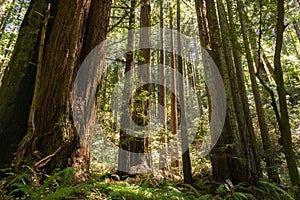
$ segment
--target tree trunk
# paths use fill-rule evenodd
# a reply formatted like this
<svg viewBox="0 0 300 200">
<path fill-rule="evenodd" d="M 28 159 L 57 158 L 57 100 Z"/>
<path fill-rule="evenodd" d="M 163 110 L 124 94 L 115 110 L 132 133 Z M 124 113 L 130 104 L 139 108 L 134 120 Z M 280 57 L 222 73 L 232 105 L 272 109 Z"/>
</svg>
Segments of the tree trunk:
<svg viewBox="0 0 300 200">
<path fill-rule="evenodd" d="M 2 17 L 5 11 L 5 7 L 6 3 L 7 0 L 3 0 L 0 4 L 0 19 L 2 19 Z"/>
<path fill-rule="evenodd" d="M 15 6 L 15 1 L 17 0 L 13 0 L 11 3 L 9 8 L 7 9 L 9 10 L 6 10 L 3 17 L 1 15 L 0 17 L 1 21 L 0 26 L 1 33 L 0 34 L 0 41 L 2 37 L 6 27 L 9 22 L 9 20 L 14 10 Z"/>
<path fill-rule="evenodd" d="M 159 114 L 160 124 L 162 125 L 161 136 L 161 141 L 163 145 L 163 147 L 160 154 L 160 162 L 159 167 L 160 169 L 164 168 L 164 169 L 168 170 L 169 166 L 168 165 L 168 147 L 167 126 L 167 114 L 166 83 L 166 74 L 165 63 L 166 65 L 165 56 L 165 44 L 164 39 L 165 41 L 164 22 L 165 15 L 164 12 L 164 1 L 162 0 L 160 2 L 160 50 L 159 59 L 160 57 L 159 65 L 160 63 L 159 70 L 159 78 L 160 82 L 159 89 Z"/>
<path fill-rule="evenodd" d="M 297 21 L 293 21 L 293 26 L 296 32 L 297 36 L 297 37 L 300 43 L 300 31 Z"/>
<path fill-rule="evenodd" d="M 178 158 L 177 135 L 178 124 L 177 103 L 176 94 L 177 89 L 176 82 L 177 84 L 175 69 L 176 71 L 175 56 L 174 42 L 173 25 L 173 10 L 171 6 L 170 6 L 169 10 L 170 22 L 170 31 L 171 29 L 170 36 L 170 69 L 171 67 L 170 75 L 170 79 L 171 91 L 170 95 L 171 103 L 171 110 L 170 123 L 173 142 L 172 146 L 171 159 L 172 163 L 171 164 L 172 167 L 178 167 L 179 165 Z"/>
<path fill-rule="evenodd" d="M 84 35 L 84 39 L 79 62 L 75 66 L 74 75 L 78 73 L 80 63 L 82 63 L 81 69 L 82 68 L 86 67 L 85 73 L 77 75 L 77 80 L 82 80 L 78 86 L 76 81 L 72 92 L 79 91 L 77 94 L 72 96 L 73 114 L 77 112 L 73 111 L 80 109 L 80 106 L 85 105 L 84 116 L 85 120 L 83 126 L 84 128 L 80 131 L 81 137 L 80 136 L 81 141 L 72 154 L 70 165 L 76 169 L 77 169 L 77 177 L 87 177 L 88 171 L 90 164 L 90 151 L 94 130 L 96 116 L 97 100 L 97 91 L 100 86 L 100 81 L 102 77 L 102 67 L 104 62 L 105 46 L 105 42 L 109 23 L 110 11 L 112 0 L 101 0 L 103 1 L 92 0 L 88 16 L 85 20 L 83 24 L 86 24 Z M 92 56 L 96 60 L 91 60 L 89 64 L 84 64 L 85 60 L 89 54 L 94 54 L 93 49 L 97 49 L 99 51 Z M 86 89 L 81 89 L 82 85 L 84 85 Z M 93 86 L 89 84 L 93 82 Z M 75 77 L 73 76 L 73 82 Z"/>
<path fill-rule="evenodd" d="M 192 184 L 193 180 L 192 179 L 191 165 L 189 149 L 188 144 L 188 140 L 187 127 L 185 102 L 184 89 L 184 83 L 183 76 L 184 78 L 183 70 L 182 51 L 182 47 L 181 34 L 180 36 L 181 30 L 181 22 L 180 24 L 181 19 L 180 4 L 180 0 L 177 0 L 177 39 L 178 45 L 177 43 L 178 53 L 177 57 L 178 71 L 181 76 L 178 76 L 179 91 L 180 113 L 180 122 L 181 136 L 182 158 L 183 171 L 184 179 L 184 183 L 188 184 Z"/>
<path fill-rule="evenodd" d="M 277 28 L 276 43 L 274 59 L 274 71 L 275 81 L 277 86 L 277 90 L 279 99 L 280 113 L 280 120 L 279 127 L 283 141 L 284 151 L 287 162 L 288 170 L 292 185 L 296 186 L 300 189 L 300 181 L 299 174 L 296 161 L 292 142 L 290 124 L 289 120 L 289 116 L 287 107 L 286 94 L 284 83 L 283 74 L 281 64 L 281 54 L 283 39 L 283 35 L 285 27 L 284 22 L 284 0 L 277 0 L 278 5 L 277 6 Z"/>
<path fill-rule="evenodd" d="M 235 54 L 237 56 L 233 51 L 230 42 L 232 35 L 228 33 L 229 27 L 228 22 L 225 16 L 227 15 L 223 3 L 219 0 L 217 0 L 218 14 L 220 22 L 220 27 L 224 52 L 231 84 L 231 90 L 236 92 L 232 92 L 233 96 L 232 95 L 235 108 L 235 112 L 239 130 L 239 139 L 237 142 L 239 149 L 240 156 L 244 165 L 243 170 L 244 168 L 247 179 L 240 178 L 239 182 L 248 180 L 249 182 L 256 183 L 261 175 L 259 163 L 256 150 L 256 140 L 253 129 L 248 100 L 245 87 L 243 78 L 243 74 L 241 70 L 241 66 L 237 63 L 233 63 L 232 54 Z M 236 171 L 234 174 L 230 176 L 235 176 Z"/>
<path fill-rule="evenodd" d="M 48 173 L 57 168 L 63 168 L 67 166 L 74 166 L 77 170 L 78 176 L 85 176 L 89 162 L 89 152 L 95 113 L 93 92 L 89 93 L 93 88 L 85 88 L 74 98 L 71 94 L 72 88 L 77 91 L 78 85 L 73 86 L 74 81 L 81 62 L 90 51 L 105 38 L 108 24 L 108 19 L 111 1 L 79 1 L 75 2 L 71 1 L 56 1 L 52 4 L 51 13 L 53 18 L 47 32 L 41 72 L 39 77 L 40 87 L 37 97 L 34 122 L 34 130 L 28 132 L 19 145 L 17 155 L 14 164 L 17 170 L 21 169 L 22 164 L 27 164 L 36 168 L 43 168 Z M 75 129 L 73 118 L 73 113 L 78 113 L 77 107 L 83 108 L 87 108 L 90 110 L 83 110 L 85 116 Z M 93 75 L 98 74 L 101 69 L 98 64 L 91 69 Z M 72 114 L 71 108 L 72 101 L 76 103 Z M 81 101 L 83 96 L 87 98 L 85 103 Z M 92 87 L 97 87 L 97 81 Z"/>
<path fill-rule="evenodd" d="M 151 85 L 151 67 L 151 41 L 150 34 L 151 20 L 150 15 L 151 13 L 150 0 L 141 0 L 140 25 L 140 29 L 141 27 L 139 42 L 140 48 L 138 76 L 142 86 L 137 89 L 136 93 L 139 97 L 135 100 L 134 104 L 134 108 L 133 119 L 136 124 L 142 128 L 146 128 L 150 126 L 150 107 Z M 151 158 L 150 143 L 150 139 L 146 130 L 144 129 L 142 134 L 135 138 L 135 145 L 133 148 L 133 152 L 138 154 L 131 158 L 131 166 L 142 165 L 146 165 L 143 167 L 147 169 L 151 168 L 152 163 Z"/>
<path fill-rule="evenodd" d="M 227 162 L 227 157 L 225 151 L 225 150 L 222 145 L 224 144 L 224 137 L 226 129 L 223 129 L 222 133 L 215 146 L 212 150 L 212 153 L 210 154 L 212 165 L 212 169 L 213 175 L 216 180 L 224 180 L 229 177 L 229 170 Z M 195 5 L 197 16 L 198 26 L 201 46 L 204 47 L 207 52 L 211 55 L 212 55 L 212 53 L 209 48 L 210 42 L 210 38 L 211 36 L 209 30 L 208 18 L 213 16 L 211 12 L 209 14 L 210 16 L 208 17 L 206 6 L 202 0 L 195 0 Z M 209 63 L 205 57 L 206 54 L 202 54 L 202 58 L 204 61 L 203 65 L 204 63 L 205 72 L 204 70 L 205 76 L 209 78 L 209 71 L 210 67 Z M 206 91 L 208 98 L 208 109 L 209 119 L 211 119 L 211 98 L 210 93 L 208 89 L 208 87 L 206 87 Z M 220 66 L 218 66 L 219 71 L 220 70 Z M 219 156 L 219 155 L 223 155 L 224 156 Z"/>
<path fill-rule="evenodd" d="M 274 182 L 279 183 L 280 181 L 277 168 L 276 165 L 274 152 L 273 154 L 272 150 L 273 148 L 269 137 L 268 128 L 265 119 L 265 117 L 262 104 L 259 90 L 258 85 L 256 81 L 255 73 L 252 56 L 249 42 L 247 34 L 247 30 L 244 23 L 242 11 L 241 6 L 243 6 L 239 4 L 238 6 L 238 10 L 240 22 L 242 30 L 242 34 L 245 48 L 248 65 L 250 76 L 251 84 L 253 92 L 258 118 L 262 140 L 264 151 L 264 157 L 266 161 L 268 175 L 269 179 L 273 181 Z M 231 10 L 232 5 L 228 2 L 228 10 Z"/>
<path fill-rule="evenodd" d="M 135 14 L 136 0 L 131 0 L 131 3 L 129 19 L 128 42 L 127 46 L 126 61 L 125 74 L 130 72 L 130 80 L 126 81 L 124 86 L 123 93 L 125 98 L 123 100 L 122 111 L 124 112 L 121 117 L 120 126 L 120 139 L 119 148 L 120 146 L 118 165 L 119 175 L 125 175 L 130 169 L 130 155 L 134 140 L 135 139 L 125 132 L 132 132 L 131 128 L 130 119 L 132 116 L 132 101 L 131 99 L 128 105 L 128 101 L 127 96 L 131 96 L 132 88 L 132 84 L 133 74 L 135 63 L 135 30 L 134 32 L 135 24 Z"/>
<path fill-rule="evenodd" d="M 38 50 L 40 39 L 40 32 L 43 18 L 36 13 L 45 13 L 48 0 L 37 1 L 39 0 L 32 0 L 22 23 L 13 53 L 3 78 L 0 90 L 0 97 L 1 101 L 0 110 L 0 158 L 1 156 L 0 167 L 5 167 L 9 166 L 13 158 L 13 154 L 17 149 L 17 145 L 25 135 L 27 130 L 27 125 L 30 107 L 33 94 L 38 54 Z"/>
<path fill-rule="evenodd" d="M 220 16 L 224 10 L 221 6 L 220 1 L 218 1 L 220 21 L 220 27 L 219 29 L 215 5 L 213 1 L 206 1 L 208 22 L 209 26 L 211 47 L 212 51 L 211 52 L 213 58 L 221 73 L 224 83 L 227 96 L 227 117 L 225 122 L 225 126 L 222 133 L 223 137 L 212 152 L 212 161 L 213 167 L 220 168 L 220 163 L 223 167 L 224 165 L 218 158 L 224 156 L 219 154 L 221 152 L 220 148 L 224 148 L 226 153 L 227 164 L 229 174 L 226 174 L 217 170 L 213 170 L 215 173 L 215 177 L 224 181 L 224 178 L 228 178 L 235 183 L 245 181 L 255 184 L 260 176 L 260 169 L 256 154 L 255 143 L 255 138 L 250 126 L 245 116 L 245 112 L 240 102 L 240 94 L 234 94 L 235 90 L 232 90 L 238 86 L 233 80 L 236 79 L 232 65 L 231 55 L 226 53 L 229 45 L 227 45 L 228 35 L 226 38 L 226 26 L 227 22 Z M 220 37 L 220 30 L 222 31 L 222 35 Z"/>
</svg>

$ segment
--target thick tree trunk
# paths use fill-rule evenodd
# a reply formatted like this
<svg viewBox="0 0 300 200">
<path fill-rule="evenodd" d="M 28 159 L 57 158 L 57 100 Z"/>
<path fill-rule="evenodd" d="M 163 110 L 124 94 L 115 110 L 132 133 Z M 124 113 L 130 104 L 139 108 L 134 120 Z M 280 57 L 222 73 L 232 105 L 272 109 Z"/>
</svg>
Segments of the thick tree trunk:
<svg viewBox="0 0 300 200">
<path fill-rule="evenodd" d="M 84 177 L 87 175 L 90 164 L 90 151 L 94 128 L 96 115 L 97 101 L 97 90 L 99 87 L 102 74 L 102 67 L 104 62 L 105 46 L 105 42 L 109 23 L 110 11 L 112 0 L 101 0 L 103 1 L 92 0 L 90 7 L 88 18 L 85 21 L 86 27 L 82 49 L 81 51 L 79 63 L 75 65 L 74 76 L 78 70 L 79 64 L 85 62 L 86 57 L 90 54 L 93 49 L 97 48 L 98 51 L 96 55 L 93 55 L 95 60 L 91 60 L 89 65 L 85 64 L 87 70 L 83 77 L 79 75 L 78 79 L 83 78 L 85 84 L 81 80 L 80 85 L 74 85 L 73 91 L 81 91 L 81 93 L 77 93 L 76 103 L 73 104 L 73 115 L 74 111 L 84 104 L 86 108 L 84 114 L 85 120 L 84 128 L 81 132 L 81 140 L 79 145 L 77 145 L 76 150 L 72 153 L 70 165 L 77 169 L 77 177 Z M 85 89 L 79 88 L 83 85 L 86 85 Z M 71 101 L 75 101 L 74 94 Z M 93 82 L 93 86 L 89 84 Z M 95 72 L 93 73 L 87 73 L 89 72 Z"/>
<path fill-rule="evenodd" d="M 238 169 L 238 161 L 232 158 L 237 156 L 237 147 L 234 141 L 238 135 L 238 128 L 234 109 L 234 105 L 231 92 L 230 85 L 229 76 L 227 72 L 226 65 L 225 56 L 222 48 L 221 47 L 221 42 L 219 26 L 216 12 L 215 2 L 210 0 L 205 0 L 206 4 L 207 18 L 209 30 L 210 39 L 211 55 L 217 66 L 221 74 L 223 79 L 226 92 L 227 100 L 227 114 L 225 124 L 220 138 L 211 153 L 211 159 L 214 177 L 216 180 L 225 181 L 225 179 L 230 178 L 234 181 L 239 177 L 231 177 L 230 174 L 232 171 L 232 169 Z M 227 148 L 224 147 L 227 146 Z"/>
<path fill-rule="evenodd" d="M 277 28 L 276 43 L 274 59 L 274 71 L 275 81 L 277 86 L 277 90 L 279 99 L 280 113 L 280 120 L 279 127 L 283 141 L 284 150 L 288 168 L 290 178 L 293 185 L 298 187 L 299 190 L 300 186 L 300 179 L 294 152 L 293 147 L 291 135 L 291 131 L 287 106 L 286 93 L 284 85 L 283 74 L 281 64 L 281 53 L 283 41 L 283 35 L 285 27 L 284 22 L 284 0 L 277 0 L 278 5 L 277 6 Z"/>
<path fill-rule="evenodd" d="M 0 97 L 1 101 L 0 108 L 0 158 L 0 167 L 5 167 L 9 166 L 13 158 L 13 154 L 17 149 L 17 145 L 25 135 L 27 130 L 27 125 L 30 107 L 33 94 L 38 54 L 38 50 L 40 38 L 40 32 L 43 18 L 37 13 L 45 13 L 48 1 L 46 0 L 32 0 L 21 26 L 14 50 L 11 59 L 5 72 L 0 90 Z"/>
<path fill-rule="evenodd" d="M 225 16 L 227 15 L 223 4 L 221 0 L 217 0 L 218 14 L 219 18 L 222 41 L 226 62 L 231 84 L 231 89 L 232 91 L 236 117 L 238 123 L 239 131 L 239 140 L 235 142 L 238 144 L 240 156 L 244 165 L 245 166 L 239 170 L 244 170 L 244 174 L 246 174 L 246 179 L 241 176 L 240 180 L 237 180 L 237 182 L 247 181 L 251 182 L 256 183 L 261 175 L 260 166 L 257 155 L 256 148 L 256 140 L 253 129 L 248 100 L 244 83 L 242 70 L 237 57 L 236 53 L 232 52 L 232 47 L 230 42 L 233 34 L 230 34 L 229 29 L 229 25 L 227 20 Z M 233 63 L 232 55 L 235 55 L 237 63 Z M 235 176 L 235 172 L 230 176 Z"/>
<path fill-rule="evenodd" d="M 42 168 L 49 172 L 56 168 L 63 168 L 67 166 L 73 166 L 77 168 L 80 176 L 84 174 L 87 170 L 86 168 L 89 164 L 89 150 L 94 120 L 94 108 L 90 109 L 86 114 L 85 123 L 75 128 L 71 109 L 72 101 L 72 95 L 70 95 L 79 65 L 85 56 L 98 44 L 104 40 L 107 29 L 110 6 L 111 1 L 81 1 L 70 1 L 57 1 L 53 2 L 51 11 L 53 18 L 48 30 L 43 58 L 40 80 L 40 89 L 38 93 L 35 112 L 34 125 L 34 130 L 28 132 L 19 145 L 16 159 L 14 163 L 16 168 L 20 171 L 22 164 L 28 164 L 37 168 Z M 85 95 L 87 102 L 79 102 L 78 106 L 83 103 L 88 106 L 94 106 L 95 98 L 89 91 L 84 91 L 92 88 L 84 88 L 83 90 L 74 101 L 81 100 L 81 95 Z M 96 66 L 92 74 L 99 73 L 100 67 Z M 77 113 L 76 106 L 73 112 Z M 92 2 L 92 8 L 90 12 L 91 2 Z"/>
<path fill-rule="evenodd" d="M 221 73 L 224 83 L 227 96 L 227 115 L 221 139 L 212 152 L 212 162 L 214 175 L 217 179 L 221 179 L 223 182 L 227 177 L 235 183 L 244 181 L 252 183 L 256 183 L 260 175 L 260 170 L 256 155 L 255 149 L 253 143 L 255 144 L 255 138 L 251 129 L 247 123 L 243 107 L 241 107 L 239 94 L 234 94 L 233 89 L 237 88 L 237 84 L 233 82 L 236 77 L 235 76 L 232 67 L 231 55 L 227 55 L 225 48 L 228 37 L 226 37 L 226 21 L 220 18 L 221 27 L 216 22 L 218 21 L 214 1 L 206 1 L 207 11 L 207 16 L 208 20 L 211 46 L 211 54 Z M 220 165 L 224 166 L 224 164 L 227 164 L 228 171 L 223 172 L 218 170 L 214 170 L 214 168 L 220 169 Z M 221 163 L 225 161 L 219 158 L 225 156 L 219 154 L 222 148 L 225 150 L 226 162 L 227 163 Z M 220 8 L 219 11 L 219 16 L 223 9 L 220 6 L 220 2 L 218 2 Z M 220 37 L 220 28 L 223 34 Z M 240 158 L 238 160 L 234 157 Z M 245 126 L 245 129 L 241 128 Z"/>
<path fill-rule="evenodd" d="M 91 1 L 88 1 L 85 7 L 83 1 L 75 3 L 72 1 L 64 2 L 58 1 L 52 5 L 53 15 L 53 19 L 47 40 L 45 51 L 44 49 L 43 64 L 39 78 L 40 86 L 40 91 L 34 91 L 38 92 L 35 112 L 34 125 L 34 130 L 28 133 L 22 141 L 19 146 L 16 159 L 14 164 L 18 169 L 21 165 L 23 161 L 28 162 L 27 164 L 32 165 L 32 161 L 36 162 L 38 160 L 51 155 L 53 156 L 40 165 L 46 165 L 47 171 L 51 171 L 57 167 L 62 168 L 66 166 L 69 158 L 79 140 L 71 120 L 70 102 L 69 95 L 73 77 L 73 73 L 75 66 L 79 62 L 84 32 L 82 32 L 85 13 L 87 17 Z M 34 157 L 34 152 L 40 152 L 38 158 Z"/>
<path fill-rule="evenodd" d="M 222 145 L 224 144 L 224 137 L 223 137 L 226 133 L 226 129 L 223 129 L 222 133 L 211 154 L 212 169 L 214 177 L 217 180 L 224 180 L 229 177 L 229 170 L 227 162 L 227 157 L 225 151 L 225 150 Z M 195 5 L 197 16 L 198 26 L 200 38 L 200 43 L 202 47 L 204 47 L 209 54 L 212 55 L 212 53 L 209 48 L 210 42 L 211 33 L 209 31 L 208 16 L 206 6 L 203 0 L 195 0 Z M 206 54 L 202 54 L 204 62 L 205 74 L 206 79 L 209 79 L 209 71 L 210 67 L 209 63 L 205 57 Z M 206 87 L 206 91 L 208 98 L 209 119 L 211 119 L 211 101 L 210 92 L 208 91 L 208 87 Z M 209 13 L 209 17 L 213 17 L 212 13 Z M 219 71 L 220 70 L 220 66 L 218 66 Z M 223 155 L 224 156 L 219 156 L 219 155 Z"/>
</svg>

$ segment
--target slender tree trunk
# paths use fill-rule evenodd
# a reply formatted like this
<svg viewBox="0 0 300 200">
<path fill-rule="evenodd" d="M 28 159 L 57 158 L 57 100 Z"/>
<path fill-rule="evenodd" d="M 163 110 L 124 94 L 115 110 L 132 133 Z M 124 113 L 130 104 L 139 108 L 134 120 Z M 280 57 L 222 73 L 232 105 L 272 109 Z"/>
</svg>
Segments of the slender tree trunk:
<svg viewBox="0 0 300 200">
<path fill-rule="evenodd" d="M 277 6 L 277 28 L 276 43 L 274 59 L 274 71 L 275 81 L 277 86 L 277 90 L 279 98 L 280 114 L 280 120 L 279 127 L 283 141 L 284 150 L 288 168 L 289 174 L 291 181 L 292 185 L 296 186 L 300 189 L 300 179 L 294 152 L 293 147 L 291 135 L 291 131 L 287 106 L 286 93 L 284 85 L 283 74 L 281 64 L 281 53 L 283 40 L 283 36 L 285 27 L 284 22 L 284 0 L 277 0 L 278 5 Z"/>
<path fill-rule="evenodd" d="M 297 36 L 297 37 L 300 43 L 300 31 L 297 21 L 293 21 L 293 26 L 296 32 Z"/>
<path fill-rule="evenodd" d="M 173 10 L 171 6 L 170 6 L 169 10 L 170 22 L 170 31 L 171 29 L 170 36 L 170 51 L 171 49 L 170 56 L 170 66 L 172 70 L 170 73 L 171 94 L 171 111 L 170 122 L 171 128 L 172 138 L 174 142 L 172 149 L 171 156 L 172 163 L 171 166 L 174 167 L 178 167 L 179 163 L 177 157 L 178 157 L 177 140 L 178 119 L 177 114 L 177 101 L 176 96 L 175 94 L 177 90 L 176 81 L 176 76 L 175 72 L 176 68 L 175 59 L 174 38 L 173 29 L 174 31 L 173 24 Z"/>
<path fill-rule="evenodd" d="M 161 135 L 161 141 L 163 145 L 163 149 L 161 150 L 160 159 L 160 163 L 159 168 L 165 168 L 167 171 L 169 167 L 168 164 L 168 147 L 167 126 L 167 117 L 166 86 L 166 74 L 165 63 L 166 65 L 165 56 L 165 45 L 164 38 L 165 40 L 164 24 L 164 20 L 165 16 L 164 11 L 164 1 L 162 0 L 160 2 L 160 45 L 159 64 L 160 62 L 159 71 L 160 76 L 159 78 L 160 82 L 159 89 L 159 116 L 160 122 L 162 126 Z"/>
<path fill-rule="evenodd" d="M 1 18 L 0 16 L 1 21 L 0 26 L 1 33 L 0 31 L 0 41 L 2 37 L 6 27 L 9 22 L 9 19 L 14 11 L 15 5 L 15 1 L 17 0 L 12 0 L 12 1 L 9 8 L 7 9 L 9 10 L 6 10 L 3 17 Z"/>
<path fill-rule="evenodd" d="M 4 13 L 5 13 L 5 9 L 6 3 L 7 0 L 3 0 L 0 4 L 0 18 L 1 20 Z"/>
<path fill-rule="evenodd" d="M 183 76 L 184 78 L 183 70 L 182 51 L 182 42 L 180 32 L 181 34 L 181 22 L 180 24 L 181 19 L 180 4 L 180 0 L 177 0 L 177 41 L 178 53 L 177 57 L 178 71 L 181 75 L 182 76 L 178 76 L 179 92 L 180 112 L 181 110 L 180 117 L 181 115 L 180 119 L 181 125 L 180 123 L 181 132 L 181 136 L 182 158 L 183 171 L 184 179 L 184 183 L 188 184 L 192 184 L 193 180 L 192 179 L 190 155 L 189 151 L 188 142 L 187 126 L 186 115 L 185 101 L 184 88 L 184 83 Z"/>
</svg>

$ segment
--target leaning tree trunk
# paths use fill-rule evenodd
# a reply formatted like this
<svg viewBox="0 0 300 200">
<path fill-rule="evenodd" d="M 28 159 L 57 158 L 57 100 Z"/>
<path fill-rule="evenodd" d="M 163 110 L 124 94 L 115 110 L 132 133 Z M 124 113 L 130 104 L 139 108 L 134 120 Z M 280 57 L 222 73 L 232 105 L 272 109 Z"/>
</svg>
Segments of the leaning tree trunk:
<svg viewBox="0 0 300 200">
<path fill-rule="evenodd" d="M 280 116 L 279 127 L 283 141 L 284 151 L 287 162 L 288 169 L 290 178 L 293 185 L 298 187 L 298 190 L 300 187 L 300 179 L 294 152 L 293 147 L 291 135 L 291 131 L 287 106 L 286 95 L 286 91 L 284 86 L 284 82 L 282 69 L 281 64 L 281 53 L 283 41 L 283 35 L 285 27 L 284 22 L 284 0 L 277 0 L 278 5 L 277 6 L 277 28 L 276 43 L 274 59 L 274 71 L 275 81 L 277 86 L 277 90 L 279 99 Z"/>
<path fill-rule="evenodd" d="M 27 130 L 27 124 L 31 102 L 33 95 L 35 78 L 38 56 L 38 50 L 40 39 L 41 26 L 43 18 L 37 13 L 45 13 L 48 1 L 49 0 L 32 0 L 22 23 L 12 56 L 5 72 L 0 90 L 0 97 L 1 101 L 0 108 L 0 158 L 0 167 L 6 167 L 10 165 L 13 157 L 13 153 L 17 151 L 17 145 L 25 135 Z"/>
<path fill-rule="evenodd" d="M 226 54 L 225 49 L 227 39 L 225 30 L 226 21 L 222 22 L 220 28 L 218 23 L 215 4 L 214 1 L 210 1 L 206 0 L 208 24 L 209 26 L 211 47 L 212 49 L 211 54 L 221 73 L 224 83 L 227 96 L 227 115 L 222 135 L 223 137 L 221 141 L 223 144 L 217 145 L 212 152 L 212 161 L 213 167 L 220 168 L 218 165 L 224 166 L 224 164 L 219 162 L 218 156 L 219 157 L 225 156 L 217 154 L 218 149 L 223 148 L 225 149 L 229 173 L 227 178 L 225 173 L 214 170 L 216 178 L 224 179 L 224 177 L 229 179 L 236 183 L 244 181 L 252 183 L 256 183 L 260 175 L 260 170 L 256 155 L 255 149 L 252 145 L 256 142 L 250 126 L 245 120 L 247 120 L 243 113 L 236 112 L 238 111 L 243 112 L 243 107 L 235 105 L 239 103 L 239 94 L 235 94 L 233 89 L 236 88 L 236 83 L 231 82 L 235 77 L 231 67 L 230 55 Z M 222 13 L 223 8 L 219 7 L 220 8 L 219 12 Z M 223 35 L 220 36 L 220 29 Z M 244 126 L 246 130 L 242 130 Z M 218 3 L 220 7 L 220 2 L 218 2 Z M 220 20 L 223 20 L 221 16 Z M 235 97 L 232 95 L 238 95 Z"/>
<path fill-rule="evenodd" d="M 67 166 L 75 166 L 80 171 L 81 166 L 89 164 L 89 141 L 91 136 L 89 131 L 93 123 L 92 121 L 93 109 L 88 114 L 83 134 L 87 134 L 79 138 L 79 134 L 83 127 L 75 128 L 71 108 L 72 103 L 71 92 L 78 68 L 82 60 L 92 48 L 102 41 L 105 34 L 102 33 L 107 31 L 110 1 L 99 2 L 90 0 L 86 1 L 75 1 L 56 1 L 52 6 L 51 11 L 53 18 L 49 26 L 46 36 L 46 40 L 42 63 L 42 66 L 39 78 L 39 91 L 35 91 L 37 94 L 35 105 L 34 120 L 34 128 L 28 132 L 19 145 L 17 155 L 14 163 L 16 168 L 20 171 L 22 164 L 28 164 L 38 169 L 42 168 L 49 172 L 56 168 L 63 168 Z M 89 100 L 96 97 L 91 96 L 87 96 Z M 92 9 L 89 13 L 92 1 Z M 102 20 L 99 16 L 103 16 Z M 85 38 L 84 48 L 83 44 Z M 90 19 L 91 17 L 96 19 Z"/>
<path fill-rule="evenodd" d="M 238 9 L 240 24 L 241 24 L 243 40 L 245 48 L 248 65 L 250 76 L 251 84 L 253 92 L 256 109 L 262 140 L 264 151 L 264 157 L 266 162 L 267 168 L 268 178 L 274 182 L 279 183 L 280 181 L 276 164 L 274 152 L 273 154 L 272 149 L 272 145 L 269 137 L 268 128 L 266 122 L 261 99 L 258 85 L 256 81 L 254 66 L 254 63 L 252 57 L 250 46 L 249 39 L 247 35 L 248 32 L 244 21 L 244 16 L 242 15 L 242 11 L 240 3 L 238 3 Z M 228 9 L 231 14 L 231 9 L 232 5 L 228 2 Z M 233 41 L 237 41 L 236 39 Z M 232 14 L 229 15 L 232 16 Z"/>
<path fill-rule="evenodd" d="M 300 43 L 300 31 L 297 21 L 293 21 L 293 26 L 297 35 L 297 37 Z"/>
</svg>

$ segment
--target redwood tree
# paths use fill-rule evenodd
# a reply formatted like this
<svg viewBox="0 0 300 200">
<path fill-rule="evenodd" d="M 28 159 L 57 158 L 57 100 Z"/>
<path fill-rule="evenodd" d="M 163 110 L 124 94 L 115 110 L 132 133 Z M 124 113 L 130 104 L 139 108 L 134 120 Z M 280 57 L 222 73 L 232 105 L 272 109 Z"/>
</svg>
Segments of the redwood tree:
<svg viewBox="0 0 300 200">
<path fill-rule="evenodd" d="M 75 128 L 71 109 L 72 101 L 71 94 L 75 78 L 80 65 L 87 54 L 97 45 L 104 40 L 106 35 L 108 24 L 111 0 L 99 1 L 91 0 L 69 1 L 60 1 L 58 0 L 51 3 L 51 16 L 45 37 L 45 43 L 43 53 L 39 52 L 40 57 L 42 54 L 42 59 L 40 71 L 36 81 L 39 89 L 35 88 L 36 99 L 33 125 L 19 145 L 16 157 L 13 164 L 16 170 L 21 170 L 22 164 L 27 164 L 38 169 L 42 168 L 49 172 L 56 168 L 63 168 L 67 166 L 73 166 L 77 168 L 80 175 L 85 175 L 86 169 L 89 165 L 89 145 L 91 137 L 91 131 L 93 124 L 93 116 L 94 108 L 87 115 L 87 120 L 84 129 L 83 137 L 79 138 L 79 132 L 83 127 Z M 96 98 L 85 92 L 88 98 L 88 102 L 82 101 L 83 104 L 89 104 L 90 99 Z M 101 73 L 101 67 L 96 66 L 97 72 Z M 83 88 L 84 91 L 89 88 Z"/>
</svg>

